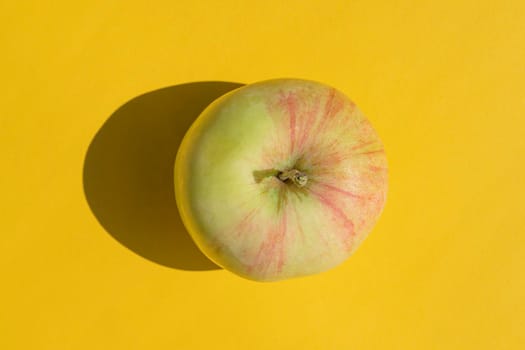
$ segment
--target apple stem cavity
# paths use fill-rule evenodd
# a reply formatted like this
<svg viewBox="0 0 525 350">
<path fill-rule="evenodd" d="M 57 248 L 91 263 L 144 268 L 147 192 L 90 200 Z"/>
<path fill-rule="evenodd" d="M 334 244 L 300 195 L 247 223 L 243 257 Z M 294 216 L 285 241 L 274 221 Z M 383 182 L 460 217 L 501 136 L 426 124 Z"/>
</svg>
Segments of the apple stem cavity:
<svg viewBox="0 0 525 350">
<path fill-rule="evenodd" d="M 308 182 L 308 176 L 304 173 L 300 171 L 295 169 L 291 169 L 291 170 L 284 171 L 279 173 L 278 176 L 279 179 L 284 182 L 290 179 L 297 187 L 301 188 L 305 186 Z"/>
</svg>

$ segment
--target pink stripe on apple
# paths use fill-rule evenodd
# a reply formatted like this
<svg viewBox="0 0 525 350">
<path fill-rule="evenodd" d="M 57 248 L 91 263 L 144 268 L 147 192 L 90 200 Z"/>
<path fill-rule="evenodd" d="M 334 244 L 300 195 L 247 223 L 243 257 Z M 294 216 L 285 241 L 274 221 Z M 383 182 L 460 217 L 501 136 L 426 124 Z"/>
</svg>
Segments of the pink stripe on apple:
<svg viewBox="0 0 525 350">
<path fill-rule="evenodd" d="M 338 193 L 343 195 L 354 199 L 365 200 L 370 199 L 371 196 L 364 197 L 366 196 L 356 194 L 349 191 L 344 190 L 329 184 L 323 183 L 319 183 L 318 186 L 321 186 L 328 190 L 337 192 Z"/>
<path fill-rule="evenodd" d="M 384 149 L 378 149 L 380 150 L 375 150 L 358 153 L 355 153 L 355 155 L 369 155 L 373 154 L 384 153 Z"/>
<path fill-rule="evenodd" d="M 354 226 L 353 222 L 352 222 L 340 208 L 333 198 L 329 198 L 324 195 L 314 191 L 310 192 L 315 195 L 323 205 L 329 209 L 335 217 L 341 220 L 344 228 L 342 238 L 347 250 L 351 250 L 351 240 L 355 233 Z"/>
<path fill-rule="evenodd" d="M 317 124 L 316 121 L 319 112 L 320 102 L 318 97 L 313 103 L 313 105 L 306 113 L 306 117 L 301 129 L 302 131 L 301 137 L 299 143 L 299 148 L 303 151 L 306 144 L 308 139 L 309 139 L 311 130 L 313 129 L 315 124 Z"/>
<path fill-rule="evenodd" d="M 289 93 L 286 98 L 286 107 L 288 112 L 289 118 L 290 145 L 290 153 L 293 153 L 294 151 L 296 139 L 296 118 L 297 108 L 296 97 L 293 93 Z"/>
<path fill-rule="evenodd" d="M 324 119 L 326 120 L 330 120 L 341 111 L 344 105 L 344 101 L 336 95 L 336 90 L 332 88 L 329 92 L 328 98 L 325 107 L 325 112 Z"/>
<path fill-rule="evenodd" d="M 279 224 L 269 230 L 266 234 L 266 238 L 260 246 L 253 262 L 248 268 L 248 272 L 251 272 L 255 270 L 262 273 L 266 273 L 274 261 L 275 263 L 275 268 L 276 272 L 280 272 L 284 265 L 284 240 L 287 230 L 287 211 L 283 209 L 279 223 Z"/>
<path fill-rule="evenodd" d="M 387 168 L 385 167 L 374 166 L 370 165 L 369 168 L 371 171 L 376 172 L 382 172 L 387 171 Z"/>
<path fill-rule="evenodd" d="M 243 234 L 248 234 L 253 231 L 253 221 L 257 213 L 260 209 L 261 208 L 255 208 L 248 212 L 241 220 L 236 226 L 234 230 L 233 230 L 236 236 L 239 237 Z"/>
<path fill-rule="evenodd" d="M 363 148 L 363 147 L 371 145 L 377 142 L 377 140 L 369 140 L 371 141 L 363 142 L 357 145 L 352 147 L 350 150 L 353 151 Z"/>
</svg>

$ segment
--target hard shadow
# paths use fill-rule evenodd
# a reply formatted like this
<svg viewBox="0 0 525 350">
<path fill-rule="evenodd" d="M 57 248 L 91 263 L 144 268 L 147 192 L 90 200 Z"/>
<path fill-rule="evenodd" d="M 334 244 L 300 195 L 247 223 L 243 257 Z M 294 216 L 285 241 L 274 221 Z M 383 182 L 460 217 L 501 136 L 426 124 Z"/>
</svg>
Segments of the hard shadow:
<svg viewBox="0 0 525 350">
<path fill-rule="evenodd" d="M 176 206 L 173 171 L 176 154 L 180 143 L 186 131 L 203 109 L 219 96 L 243 85 L 238 83 L 224 82 L 194 82 L 156 90 L 134 98 L 115 111 L 97 133 L 89 147 L 84 161 L 83 180 L 85 196 L 93 213 L 103 227 L 119 242 L 137 254 L 149 260 L 169 267 L 186 270 L 208 270 L 220 268 L 202 254 L 191 239 L 183 225 Z"/>
</svg>

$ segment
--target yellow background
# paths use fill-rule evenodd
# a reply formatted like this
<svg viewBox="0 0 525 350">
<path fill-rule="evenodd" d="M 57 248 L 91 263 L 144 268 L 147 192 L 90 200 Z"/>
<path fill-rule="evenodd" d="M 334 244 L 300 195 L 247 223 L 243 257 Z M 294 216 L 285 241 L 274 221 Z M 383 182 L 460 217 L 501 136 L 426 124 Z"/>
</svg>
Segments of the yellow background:
<svg viewBox="0 0 525 350">
<path fill-rule="evenodd" d="M 98 1 L 90 1 L 3 1 L 0 7 L 1 78 L 0 121 L 0 259 L 1 269 L 0 349 L 490 349 L 525 349 L 525 2 L 464 0 L 414 1 L 304 1 Z M 113 236 L 129 234 L 105 229 L 88 203 L 84 177 L 86 154 L 96 134 L 119 107 L 141 94 L 174 85 L 211 80 L 246 83 L 277 77 L 301 77 L 329 83 L 348 94 L 366 113 L 385 142 L 390 168 L 390 191 L 384 215 L 361 249 L 342 266 L 321 275 L 270 284 L 250 282 L 201 262 L 189 267 L 198 256 L 192 253 L 168 267 L 153 260 L 170 259 L 161 243 L 140 255 L 140 236 L 130 249 Z M 172 195 L 140 193 L 140 185 L 137 193 L 118 194 L 117 202 Z M 132 175 L 115 166 L 115 186 L 122 191 Z M 144 203 L 134 214 L 152 208 L 153 212 L 130 221 L 170 215 L 154 211 L 160 203 Z M 154 222 L 142 222 L 133 234 L 156 234 Z M 127 133 L 125 125 L 106 137 Z M 187 254 L 172 246 L 174 257 Z M 157 160 L 154 146 L 147 155 Z M 111 207 L 104 218 L 111 221 Z M 112 191 L 105 182 L 99 188 Z M 170 234 L 186 235 L 182 229 Z M 148 179 L 139 179 L 147 189 Z"/>
</svg>

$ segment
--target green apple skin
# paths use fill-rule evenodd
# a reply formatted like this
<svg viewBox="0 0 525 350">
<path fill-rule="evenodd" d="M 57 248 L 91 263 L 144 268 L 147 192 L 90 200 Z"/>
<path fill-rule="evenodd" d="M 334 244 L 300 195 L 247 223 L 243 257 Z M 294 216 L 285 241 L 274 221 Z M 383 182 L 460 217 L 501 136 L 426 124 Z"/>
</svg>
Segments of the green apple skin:
<svg viewBox="0 0 525 350">
<path fill-rule="evenodd" d="M 352 101 L 340 92 L 326 85 L 311 81 L 295 79 L 277 79 L 244 86 L 221 97 L 205 109 L 187 132 L 178 151 L 175 168 L 175 187 L 177 203 L 183 222 L 199 248 L 214 262 L 237 275 L 256 281 L 272 281 L 319 273 L 339 265 L 353 253 L 371 230 L 383 209 L 387 190 L 387 162 L 382 143 L 370 123 Z M 279 176 L 290 170 L 296 170 L 307 176 L 307 183 L 302 187 L 290 179 L 283 181 Z"/>
</svg>

